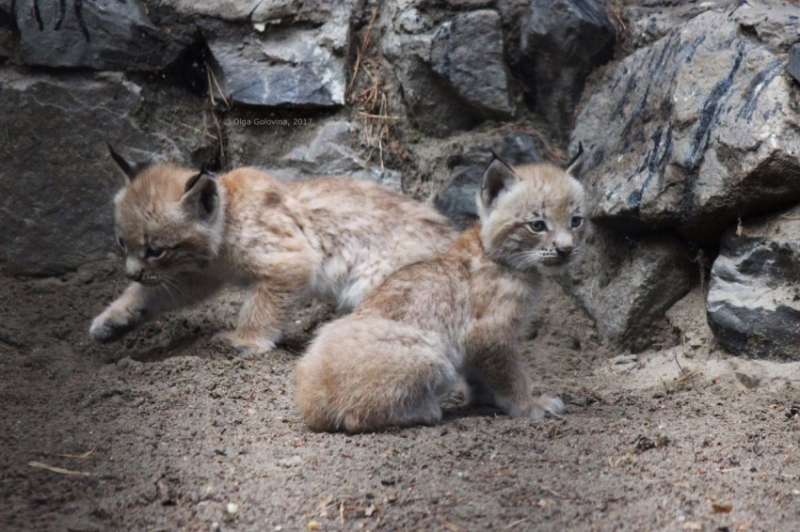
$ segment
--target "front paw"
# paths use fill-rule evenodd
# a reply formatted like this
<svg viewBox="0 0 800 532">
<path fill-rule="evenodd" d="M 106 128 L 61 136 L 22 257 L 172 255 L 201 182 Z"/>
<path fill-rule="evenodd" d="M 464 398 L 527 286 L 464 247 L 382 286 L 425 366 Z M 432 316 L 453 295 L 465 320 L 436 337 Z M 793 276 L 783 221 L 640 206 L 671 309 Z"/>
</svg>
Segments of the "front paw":
<svg viewBox="0 0 800 532">
<path fill-rule="evenodd" d="M 130 314 L 119 312 L 106 312 L 96 317 L 93 321 L 89 331 L 89 337 L 95 342 L 103 344 L 115 341 L 134 328 Z"/>
<path fill-rule="evenodd" d="M 547 414 L 558 417 L 565 411 L 565 406 L 563 402 L 560 398 L 542 394 L 534 403 L 532 410 L 531 408 L 530 416 L 537 419 L 543 418 Z"/>
<path fill-rule="evenodd" d="M 242 355 L 249 356 L 263 354 L 272 351 L 276 346 L 275 342 L 267 340 L 252 338 L 238 334 L 235 332 L 223 332 L 215 335 L 213 340 L 234 348 Z"/>
</svg>

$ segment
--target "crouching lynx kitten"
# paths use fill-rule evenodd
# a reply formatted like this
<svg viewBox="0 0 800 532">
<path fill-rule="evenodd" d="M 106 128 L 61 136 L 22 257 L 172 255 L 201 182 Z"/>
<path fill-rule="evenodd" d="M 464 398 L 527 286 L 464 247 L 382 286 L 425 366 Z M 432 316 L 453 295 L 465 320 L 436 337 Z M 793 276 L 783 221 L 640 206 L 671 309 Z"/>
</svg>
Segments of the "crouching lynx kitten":
<svg viewBox="0 0 800 532">
<path fill-rule="evenodd" d="M 311 430 L 361 432 L 396 426 L 437 423 L 443 417 L 439 401 L 462 377 L 469 384 L 471 403 L 496 406 L 511 416 L 543 416 L 545 411 L 556 413 L 564 409 L 560 399 L 544 396 L 534 400 L 526 367 L 518 351 L 518 342 L 526 333 L 543 275 L 557 272 L 577 254 L 583 226 L 584 188 L 566 171 L 550 164 L 533 164 L 512 169 L 495 159 L 486 171 L 478 198 L 480 223 L 463 233 L 457 242 L 440 257 L 404 267 L 387 279 L 351 314 L 323 327 L 297 366 L 295 380 L 296 403 Z"/>
<path fill-rule="evenodd" d="M 217 177 L 169 164 L 143 165 L 127 161 L 111 149 L 112 156 L 127 178 L 126 186 L 114 197 L 117 240 L 126 255 L 126 273 L 134 282 L 91 324 L 90 337 L 99 342 L 111 341 L 161 313 L 203 300 L 227 283 L 251 287 L 251 293 L 241 309 L 237 329 L 222 336 L 239 349 L 258 352 L 270 351 L 280 339 L 283 326 L 298 302 L 311 295 L 335 300 L 341 309 L 350 310 L 387 276 L 401 266 L 437 255 L 453 242 L 457 236 L 446 220 L 430 206 L 381 188 L 375 184 L 346 178 L 322 178 L 300 182 L 282 183 L 267 174 L 251 168 L 238 169 Z"/>
</svg>

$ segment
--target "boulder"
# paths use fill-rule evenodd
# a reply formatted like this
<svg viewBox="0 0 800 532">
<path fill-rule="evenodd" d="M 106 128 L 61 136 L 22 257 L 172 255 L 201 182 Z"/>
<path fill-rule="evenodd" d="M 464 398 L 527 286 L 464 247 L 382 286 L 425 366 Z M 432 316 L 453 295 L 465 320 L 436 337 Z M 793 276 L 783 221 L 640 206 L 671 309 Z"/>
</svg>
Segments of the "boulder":
<svg viewBox="0 0 800 532">
<path fill-rule="evenodd" d="M 349 50 L 353 4 L 346 2 L 294 2 L 300 7 L 286 20 L 275 20 L 285 11 L 281 5 L 268 3 L 252 13 L 253 29 L 243 29 L 241 25 L 212 23 L 201 24 L 211 52 L 214 76 L 212 87 L 219 96 L 234 104 L 274 107 L 335 107 L 345 104 L 347 56 Z M 312 9 L 316 4 L 319 9 Z"/>
<path fill-rule="evenodd" d="M 429 62 L 434 72 L 442 76 L 464 102 L 483 117 L 510 118 L 513 108 L 509 92 L 508 79 L 503 61 L 503 39 L 498 12 L 490 10 L 479 10 L 458 15 L 438 26 L 433 35 L 429 54 Z"/>
<path fill-rule="evenodd" d="M 739 33 L 739 23 L 719 12 L 705 12 L 653 44 L 626 57 L 588 89 L 590 95 L 577 120 L 573 138 L 573 148 L 581 140 L 592 155 L 585 168 L 595 177 L 591 183 L 593 221 L 607 227 L 639 232 L 675 228 L 689 240 L 711 245 L 740 216 L 772 210 L 800 200 L 800 116 L 793 110 L 795 96 L 789 79 L 782 75 L 785 61 L 759 42 Z"/>
<path fill-rule="evenodd" d="M 541 160 L 533 138 L 529 135 L 518 133 L 510 133 L 503 136 L 496 137 L 461 149 L 460 153 L 450 157 L 447 163 L 450 174 L 448 181 L 441 191 L 434 197 L 434 205 L 460 228 L 464 229 L 476 221 L 478 217 L 476 202 L 476 195 L 486 169 L 493 158 L 492 152 L 509 165 L 515 165 L 533 163 Z"/>
<path fill-rule="evenodd" d="M 459 14 L 449 19 L 436 21 L 412 6 L 390 3 L 382 14 L 383 36 L 381 45 L 384 56 L 389 59 L 402 87 L 402 93 L 410 116 L 423 132 L 436 136 L 446 136 L 456 131 L 472 128 L 487 119 L 509 119 L 514 111 L 503 53 L 503 38 L 499 15 L 494 11 L 485 9 Z"/>
<path fill-rule="evenodd" d="M 321 125 L 314 133 L 312 138 L 306 143 L 297 146 L 281 158 L 284 169 L 297 174 L 293 178 L 303 175 L 323 175 L 344 176 L 374 181 L 396 192 L 402 192 L 402 176 L 398 171 L 382 169 L 370 165 L 352 150 L 351 124 L 343 120 L 331 120 Z"/>
<path fill-rule="evenodd" d="M 162 69 L 177 59 L 186 47 L 191 43 L 191 39 L 165 32 L 154 26 L 147 16 L 144 4 L 139 0 L 98 0 L 91 2 L 64 2 L 33 0 L 16 0 L 15 16 L 20 35 L 20 60 L 27 65 L 50 67 L 85 68 L 97 70 L 149 71 Z"/>
<path fill-rule="evenodd" d="M 268 22 L 307 22 L 322 24 L 340 15 L 342 6 L 348 10 L 359 8 L 364 0 L 159 0 L 159 4 L 170 8 L 180 15 L 190 18 L 201 16 L 236 22 L 251 22 L 255 23 Z"/>
<path fill-rule="evenodd" d="M 627 3 L 621 9 L 621 17 L 628 22 L 628 29 L 626 37 L 626 45 L 636 49 L 646 46 L 667 35 L 674 29 L 683 25 L 703 12 L 714 10 L 732 9 L 730 0 L 643 0 L 635 2 Z"/>
<path fill-rule="evenodd" d="M 738 24 L 742 33 L 754 37 L 774 53 L 785 53 L 789 48 L 800 40 L 800 11 L 795 3 L 771 2 L 745 2 L 741 1 L 736 9 L 731 11 L 731 15 Z"/>
<path fill-rule="evenodd" d="M 526 81 L 533 86 L 536 110 L 567 137 L 566 131 L 571 130 L 574 110 L 580 99 L 586 78 L 593 68 L 611 59 L 615 39 L 615 28 L 603 6 L 594 0 L 532 0 L 525 14 L 520 32 L 520 68 Z"/>
<path fill-rule="evenodd" d="M 397 192 L 402 190 L 401 174 L 393 170 L 384 170 L 370 164 L 356 153 L 354 147 L 353 128 L 349 121 L 335 118 L 321 123 L 310 119 L 295 119 L 300 122 L 309 122 L 304 125 L 292 124 L 296 120 L 277 116 L 272 118 L 243 115 L 239 117 L 226 119 L 226 136 L 228 140 L 228 151 L 231 155 L 231 165 L 236 166 L 254 164 L 283 180 L 292 180 L 307 176 L 342 176 L 371 180 Z M 273 124 L 258 124 L 271 120 Z"/>
<path fill-rule="evenodd" d="M 794 208 L 789 211 L 746 222 L 737 228 L 729 230 L 723 237 L 720 252 L 712 267 L 707 302 L 708 322 L 718 341 L 733 354 L 746 356 L 800 361 L 800 247 L 800 208 Z"/>
<path fill-rule="evenodd" d="M 112 196 L 123 183 L 123 178 L 111 163 L 105 142 L 110 141 L 132 158 L 146 160 L 161 154 L 183 163 L 188 144 L 178 135 L 197 137 L 189 128 L 200 131 L 202 118 L 195 110 L 184 115 L 171 108 L 171 119 L 184 124 L 183 128 L 160 125 L 160 132 L 149 133 L 138 124 L 134 116 L 142 111 L 141 89 L 120 75 L 89 76 L 81 74 L 24 74 L 12 69 L 2 69 L 0 73 L 0 116 L 11 117 L 0 126 L 0 228 L 0 270 L 8 274 L 53 275 L 75 269 L 89 261 L 103 258 L 114 249 L 112 209 Z M 164 144 L 161 138 L 169 138 L 171 144 Z"/>
<path fill-rule="evenodd" d="M 325 107 L 340 106 L 345 103 L 346 75 L 342 48 L 332 49 L 322 44 L 323 31 L 316 29 L 276 28 L 261 35 L 254 32 L 244 35 L 229 33 L 209 39 L 208 44 L 213 59 L 214 75 L 217 84 L 213 85 L 217 97 L 226 99 L 233 104 L 276 107 L 288 106 L 299 107 Z"/>
<path fill-rule="evenodd" d="M 689 247 L 676 235 L 662 234 L 634 237 L 589 226 L 583 243 L 580 260 L 569 270 L 562 280 L 567 291 L 575 295 L 596 323 L 598 331 L 604 340 L 615 346 L 637 352 L 657 343 L 669 343 L 675 341 L 665 315 L 666 311 L 689 292 L 698 276 L 699 267 L 691 262 Z"/>
</svg>

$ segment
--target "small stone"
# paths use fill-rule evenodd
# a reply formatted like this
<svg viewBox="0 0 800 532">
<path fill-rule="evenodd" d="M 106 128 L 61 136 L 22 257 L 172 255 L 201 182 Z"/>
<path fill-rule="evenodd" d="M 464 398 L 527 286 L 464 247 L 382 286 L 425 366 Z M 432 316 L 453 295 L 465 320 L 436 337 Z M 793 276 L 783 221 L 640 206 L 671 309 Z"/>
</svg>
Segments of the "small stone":
<svg viewBox="0 0 800 532">
<path fill-rule="evenodd" d="M 302 465 L 304 461 L 299 455 L 295 455 L 289 458 L 281 459 L 278 461 L 278 465 L 288 468 L 295 467 Z"/>
<path fill-rule="evenodd" d="M 240 509 L 239 505 L 235 503 L 228 503 L 226 507 L 228 514 L 233 515 L 234 515 L 238 513 Z"/>
<path fill-rule="evenodd" d="M 633 354 L 629 354 L 625 355 L 620 355 L 609 360 L 611 363 L 617 365 L 624 365 L 633 364 L 638 361 L 638 356 Z"/>
</svg>

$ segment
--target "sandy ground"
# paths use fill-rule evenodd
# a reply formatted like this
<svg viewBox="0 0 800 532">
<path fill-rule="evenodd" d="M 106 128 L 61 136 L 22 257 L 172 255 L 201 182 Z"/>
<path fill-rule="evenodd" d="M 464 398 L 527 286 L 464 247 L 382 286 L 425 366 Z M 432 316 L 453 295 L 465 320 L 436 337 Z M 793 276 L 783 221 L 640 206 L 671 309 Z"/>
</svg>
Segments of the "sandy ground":
<svg viewBox="0 0 800 532">
<path fill-rule="evenodd" d="M 235 295 L 198 309 L 169 316 L 108 347 L 91 345 L 85 335 L 91 318 L 123 287 L 115 261 L 54 279 L 0 279 L 0 529 L 7 530 L 397 530 L 800 530 L 800 369 L 797 365 L 738 360 L 718 351 L 705 323 L 700 288 L 674 307 L 667 318 L 684 339 L 683 345 L 628 357 L 601 347 L 592 324 L 555 285 L 542 303 L 535 336 L 525 345 L 540 390 L 562 395 L 569 408 L 563 417 L 539 421 L 508 418 L 490 410 L 476 411 L 461 407 L 456 393 L 442 425 L 355 436 L 311 433 L 303 425 L 292 403 L 291 369 L 314 321 L 309 313 L 299 316 L 290 337 L 293 347 L 256 358 L 241 358 L 216 346 L 209 338 L 235 316 Z"/>
</svg>

